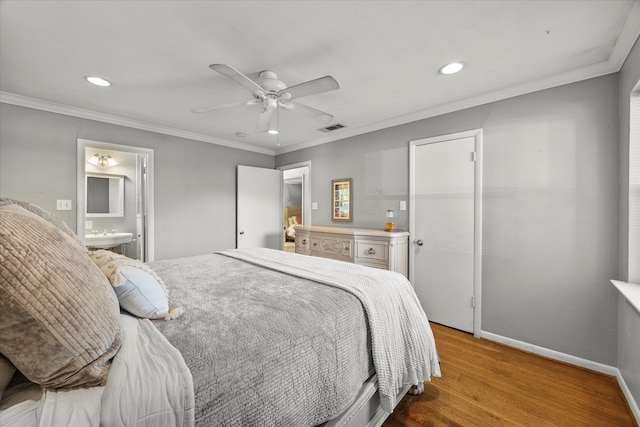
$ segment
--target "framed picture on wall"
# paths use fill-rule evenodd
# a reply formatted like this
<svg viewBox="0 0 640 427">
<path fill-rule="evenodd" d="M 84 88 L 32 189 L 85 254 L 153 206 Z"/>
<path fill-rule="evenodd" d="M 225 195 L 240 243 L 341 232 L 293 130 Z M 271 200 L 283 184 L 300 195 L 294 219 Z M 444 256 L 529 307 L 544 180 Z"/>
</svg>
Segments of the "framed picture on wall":
<svg viewBox="0 0 640 427">
<path fill-rule="evenodd" d="M 353 193 L 352 186 L 352 178 L 345 178 L 341 179 L 332 180 L 331 185 L 331 194 L 332 218 L 331 218 L 333 222 L 352 222 L 352 209 L 351 211 Z"/>
</svg>

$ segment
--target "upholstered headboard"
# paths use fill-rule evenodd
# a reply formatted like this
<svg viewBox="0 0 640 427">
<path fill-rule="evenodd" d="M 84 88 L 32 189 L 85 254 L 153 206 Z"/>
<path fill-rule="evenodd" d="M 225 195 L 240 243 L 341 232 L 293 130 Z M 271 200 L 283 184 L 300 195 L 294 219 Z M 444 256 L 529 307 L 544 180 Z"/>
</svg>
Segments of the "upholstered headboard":
<svg viewBox="0 0 640 427">
<path fill-rule="evenodd" d="M 302 224 L 302 206 L 284 206 L 284 212 L 283 221 L 285 229 L 289 227 L 289 223 L 288 219 L 291 217 L 297 217 L 297 224 Z"/>
</svg>

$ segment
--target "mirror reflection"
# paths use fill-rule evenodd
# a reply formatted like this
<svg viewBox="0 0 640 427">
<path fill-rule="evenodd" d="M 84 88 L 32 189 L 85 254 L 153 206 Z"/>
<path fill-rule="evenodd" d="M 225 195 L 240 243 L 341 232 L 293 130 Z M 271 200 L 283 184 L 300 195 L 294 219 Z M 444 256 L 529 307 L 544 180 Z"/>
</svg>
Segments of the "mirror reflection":
<svg viewBox="0 0 640 427">
<path fill-rule="evenodd" d="M 124 176 L 110 175 L 86 174 L 86 209 L 85 213 L 87 217 L 120 217 L 124 216 Z"/>
</svg>

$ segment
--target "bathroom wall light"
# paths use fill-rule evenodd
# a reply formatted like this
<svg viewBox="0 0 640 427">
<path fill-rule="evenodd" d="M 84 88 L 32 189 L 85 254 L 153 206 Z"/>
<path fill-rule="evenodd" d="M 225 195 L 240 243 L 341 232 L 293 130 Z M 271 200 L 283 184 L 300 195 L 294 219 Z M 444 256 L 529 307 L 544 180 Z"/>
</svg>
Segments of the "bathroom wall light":
<svg viewBox="0 0 640 427">
<path fill-rule="evenodd" d="M 105 153 L 96 153 L 88 159 L 88 163 L 98 166 L 105 167 L 114 166 L 119 163 L 109 155 Z"/>
</svg>

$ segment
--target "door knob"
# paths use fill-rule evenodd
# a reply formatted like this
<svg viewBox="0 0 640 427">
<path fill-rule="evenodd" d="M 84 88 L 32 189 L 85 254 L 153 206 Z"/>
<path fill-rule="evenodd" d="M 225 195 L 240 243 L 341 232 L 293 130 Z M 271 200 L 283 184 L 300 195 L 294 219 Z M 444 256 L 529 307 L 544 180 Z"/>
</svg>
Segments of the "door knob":
<svg viewBox="0 0 640 427">
<path fill-rule="evenodd" d="M 240 231 L 239 234 L 242 235 L 244 234 L 244 231 Z"/>
<path fill-rule="evenodd" d="M 415 243 L 416 245 L 421 246 L 424 244 L 422 240 L 416 240 Z"/>
</svg>

